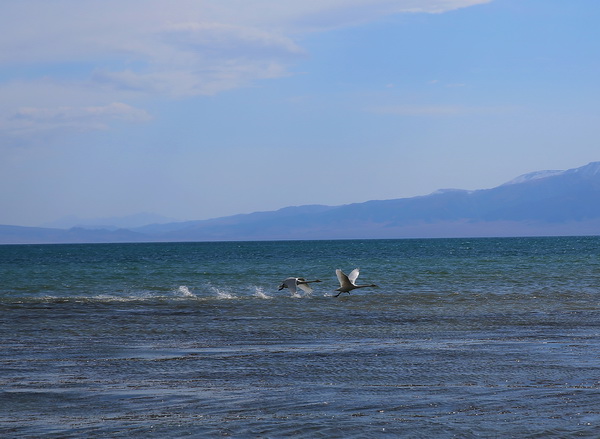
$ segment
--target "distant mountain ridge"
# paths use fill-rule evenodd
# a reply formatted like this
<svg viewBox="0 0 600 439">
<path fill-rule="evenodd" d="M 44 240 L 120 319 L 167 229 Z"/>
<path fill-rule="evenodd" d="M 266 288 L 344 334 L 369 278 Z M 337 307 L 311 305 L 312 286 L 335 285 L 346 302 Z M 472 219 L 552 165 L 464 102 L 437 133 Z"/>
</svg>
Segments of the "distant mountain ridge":
<svg viewBox="0 0 600 439">
<path fill-rule="evenodd" d="M 564 171 L 540 171 L 523 175 L 495 188 L 470 191 L 458 189 L 440 190 L 424 196 L 386 200 L 377 200 L 338 206 L 309 205 L 283 208 L 276 211 L 243 214 L 207 220 L 153 224 L 128 229 L 104 230 L 69 229 L 69 230 L 0 226 L 0 243 L 98 242 L 191 241 L 311 239 L 398 238 L 509 236 L 600 235 L 600 162 L 593 162 L 585 166 Z"/>
<path fill-rule="evenodd" d="M 503 186 L 522 183 L 533 180 L 545 178 L 556 175 L 560 175 L 566 171 L 552 170 L 546 170 L 544 171 L 538 171 L 525 174 L 518 177 L 510 181 L 503 184 Z"/>
<path fill-rule="evenodd" d="M 55 228 L 64 229 L 79 228 L 96 230 L 101 229 L 114 230 L 126 228 L 134 228 L 143 226 L 149 224 L 162 224 L 176 222 L 177 220 L 159 215 L 145 212 L 121 217 L 93 218 L 95 219 L 83 218 L 72 215 L 65 217 L 59 219 L 42 225 L 43 228 Z"/>
</svg>

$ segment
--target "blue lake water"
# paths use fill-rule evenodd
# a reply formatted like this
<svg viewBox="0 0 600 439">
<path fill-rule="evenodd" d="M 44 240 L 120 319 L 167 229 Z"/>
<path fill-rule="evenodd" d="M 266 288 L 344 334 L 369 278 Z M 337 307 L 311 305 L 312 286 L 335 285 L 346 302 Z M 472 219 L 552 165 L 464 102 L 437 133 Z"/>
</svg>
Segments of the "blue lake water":
<svg viewBox="0 0 600 439">
<path fill-rule="evenodd" d="M 193 437 L 274 438 L 284 437 L 321 438 L 409 437 L 414 438 L 598 437 L 600 429 L 600 238 L 596 237 L 539 238 L 321 241 L 0 246 L 0 437 L 20 438 Z M 379 284 L 336 297 L 336 267 L 348 273 L 355 267 L 362 268 L 358 283 Z M 321 279 L 310 296 L 276 288 L 289 275 Z"/>
</svg>

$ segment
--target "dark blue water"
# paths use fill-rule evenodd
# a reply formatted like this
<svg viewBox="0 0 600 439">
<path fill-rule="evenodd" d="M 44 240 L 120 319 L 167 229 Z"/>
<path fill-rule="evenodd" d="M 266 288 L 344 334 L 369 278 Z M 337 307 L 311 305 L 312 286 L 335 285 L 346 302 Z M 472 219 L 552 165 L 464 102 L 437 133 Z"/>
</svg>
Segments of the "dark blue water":
<svg viewBox="0 0 600 439">
<path fill-rule="evenodd" d="M 600 237 L 533 238 L 152 244 L 0 246 L 0 436 L 13 438 L 202 437 L 270 438 L 469 437 L 597 437 L 600 430 Z M 335 298 L 336 267 L 348 272 L 360 266 L 359 283 L 377 283 L 380 288 L 366 288 Z M 291 296 L 289 290 L 276 291 L 280 281 L 291 275 L 322 279 L 312 294 Z"/>
</svg>

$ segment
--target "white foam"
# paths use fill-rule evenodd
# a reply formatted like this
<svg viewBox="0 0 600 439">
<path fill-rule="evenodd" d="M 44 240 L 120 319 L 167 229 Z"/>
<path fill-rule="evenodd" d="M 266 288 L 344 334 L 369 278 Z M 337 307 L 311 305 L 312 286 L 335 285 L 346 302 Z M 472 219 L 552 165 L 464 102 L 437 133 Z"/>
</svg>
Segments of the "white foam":
<svg viewBox="0 0 600 439">
<path fill-rule="evenodd" d="M 216 294 L 217 298 L 222 299 L 234 299 L 235 297 L 232 293 L 223 289 L 217 287 L 211 286 L 210 289 Z"/>
<path fill-rule="evenodd" d="M 255 291 L 254 296 L 261 299 L 272 299 L 272 297 L 265 294 L 263 288 L 261 287 L 255 286 Z"/>
<path fill-rule="evenodd" d="M 184 297 L 196 297 L 187 286 L 182 285 L 181 287 L 180 285 L 174 293 L 179 296 Z"/>
</svg>

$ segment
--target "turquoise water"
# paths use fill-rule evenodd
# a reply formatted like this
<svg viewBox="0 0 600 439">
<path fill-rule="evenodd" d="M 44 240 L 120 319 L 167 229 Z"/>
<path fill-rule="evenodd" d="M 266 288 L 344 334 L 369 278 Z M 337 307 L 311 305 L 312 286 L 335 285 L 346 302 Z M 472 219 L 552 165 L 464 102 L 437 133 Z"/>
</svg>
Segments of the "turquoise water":
<svg viewBox="0 0 600 439">
<path fill-rule="evenodd" d="M 17 438 L 194 437 L 278 438 L 451 437 L 598 437 L 600 422 L 600 237 L 536 238 L 128 244 L 0 246 L 0 436 Z M 359 283 L 379 284 L 335 298 L 336 267 L 348 272 L 360 266 Z M 277 291 L 279 283 L 289 275 L 320 279 L 312 294 L 291 296 L 289 290 Z"/>
</svg>

